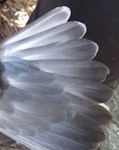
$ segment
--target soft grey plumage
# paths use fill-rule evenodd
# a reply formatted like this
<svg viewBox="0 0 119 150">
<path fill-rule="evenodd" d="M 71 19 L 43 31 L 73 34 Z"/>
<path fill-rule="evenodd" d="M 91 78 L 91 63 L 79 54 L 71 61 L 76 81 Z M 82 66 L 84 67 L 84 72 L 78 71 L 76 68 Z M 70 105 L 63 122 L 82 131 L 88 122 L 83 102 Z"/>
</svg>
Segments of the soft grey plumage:
<svg viewBox="0 0 119 150">
<path fill-rule="evenodd" d="M 3 41 L 1 45 L 2 52 L 3 52 L 1 61 L 4 66 L 4 71 L 1 76 L 2 80 L 1 89 L 2 96 L 0 102 L 0 131 L 10 137 L 33 150 L 94 150 L 98 147 L 98 143 L 104 139 L 104 135 L 103 126 L 110 122 L 111 117 L 107 110 L 98 104 L 106 101 L 110 99 L 112 95 L 112 91 L 100 82 L 105 80 L 106 76 L 109 72 L 108 68 L 104 65 L 98 62 L 92 60 L 95 56 L 98 50 L 98 46 L 93 42 L 84 38 L 83 37 L 86 31 L 85 25 L 79 22 L 67 22 L 70 16 L 70 10 L 66 7 L 58 7 L 32 23 L 12 36 Z"/>
</svg>

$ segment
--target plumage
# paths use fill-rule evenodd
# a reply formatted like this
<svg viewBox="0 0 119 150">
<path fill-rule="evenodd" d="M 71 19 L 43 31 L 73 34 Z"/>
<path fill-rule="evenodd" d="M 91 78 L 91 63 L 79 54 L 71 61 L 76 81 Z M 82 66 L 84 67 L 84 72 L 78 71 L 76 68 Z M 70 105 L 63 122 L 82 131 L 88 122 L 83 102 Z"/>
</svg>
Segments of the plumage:
<svg viewBox="0 0 119 150">
<path fill-rule="evenodd" d="M 110 70 L 107 67 L 101 63 L 91 60 L 95 57 L 99 47 L 93 42 L 84 38 L 83 37 L 86 31 L 86 26 L 82 23 L 76 21 L 68 22 L 67 21 L 70 15 L 70 9 L 64 6 L 56 8 L 34 22 L 30 24 L 20 31 L 4 40 L 1 45 L 2 53 L 2 57 L 1 61 L 4 66 L 4 70 L 1 74 L 1 78 L 6 84 L 6 88 L 1 87 L 2 96 L 0 102 L 0 131 L 8 136 L 33 150 L 78 150 L 90 150 L 97 149 L 98 143 L 104 140 L 104 135 L 103 126 L 107 125 L 111 119 L 111 116 L 107 110 L 98 104 L 108 101 L 111 98 L 112 94 L 111 90 L 102 83 L 105 79 Z"/>
<path fill-rule="evenodd" d="M 11 37 L 8 37 L 5 41 L 5 45 L 11 43 L 21 40 L 34 35 L 49 29 L 53 29 L 52 28 L 67 22 L 67 21 L 69 18 L 71 13 L 69 8 L 67 7 L 57 7 L 57 8 L 52 10 L 52 11 L 49 12 L 49 14 L 46 14 L 33 22 L 22 29 Z"/>
</svg>

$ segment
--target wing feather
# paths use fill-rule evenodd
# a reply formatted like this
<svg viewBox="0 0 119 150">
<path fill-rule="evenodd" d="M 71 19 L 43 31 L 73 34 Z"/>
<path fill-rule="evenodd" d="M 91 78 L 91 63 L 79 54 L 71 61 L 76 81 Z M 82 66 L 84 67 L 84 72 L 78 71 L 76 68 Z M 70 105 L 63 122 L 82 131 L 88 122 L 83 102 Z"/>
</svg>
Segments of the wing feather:
<svg viewBox="0 0 119 150">
<path fill-rule="evenodd" d="M 96 149 L 99 142 L 103 141 L 105 137 L 103 127 L 109 123 L 111 119 L 111 116 L 107 110 L 98 104 L 105 102 L 111 98 L 112 94 L 111 90 L 102 84 L 110 70 L 107 67 L 101 63 L 91 60 L 96 56 L 98 49 L 97 44 L 83 37 L 86 31 L 86 26 L 82 23 L 74 21 L 75 22 L 67 22 L 70 15 L 70 10 L 66 7 L 60 7 L 51 11 L 45 15 L 12 36 L 7 38 L 1 45 L 1 48 L 3 52 L 3 56 L 1 61 L 4 66 L 3 70 L 1 65 L 2 74 L 1 78 L 7 83 L 8 87 L 2 90 L 2 85 L 0 90 L 3 91 L 0 102 L 0 131 L 10 137 L 33 150 L 40 150 L 38 149 L 47 150 L 83 150 Z"/>
<path fill-rule="evenodd" d="M 22 29 L 20 31 L 9 37 L 4 41 L 2 46 L 6 45 L 10 43 L 14 43 L 15 42 L 29 37 L 44 31 L 59 25 L 65 23 L 66 23 L 69 18 L 71 13 L 69 8 L 64 6 L 62 7 L 57 7 L 56 9 L 52 10 L 48 13 L 36 20 L 32 23 L 28 25 Z"/>
</svg>

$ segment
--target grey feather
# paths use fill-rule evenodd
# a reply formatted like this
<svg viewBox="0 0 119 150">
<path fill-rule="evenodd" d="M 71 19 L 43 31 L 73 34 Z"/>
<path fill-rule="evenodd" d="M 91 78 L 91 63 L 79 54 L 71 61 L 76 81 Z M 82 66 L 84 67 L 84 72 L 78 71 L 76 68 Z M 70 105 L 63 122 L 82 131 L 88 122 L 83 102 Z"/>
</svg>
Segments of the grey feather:
<svg viewBox="0 0 119 150">
<path fill-rule="evenodd" d="M 38 19 L 32 23 L 28 25 L 20 31 L 9 37 L 4 41 L 2 46 L 6 45 L 10 43 L 13 43 L 20 40 L 24 39 L 40 32 L 42 32 L 49 29 L 64 23 L 66 23 L 70 16 L 70 12 L 71 13 L 69 8 L 64 6 L 65 7 L 58 7 L 55 9 L 46 14 Z"/>
<path fill-rule="evenodd" d="M 107 67 L 101 63 L 92 60 L 96 55 L 98 48 L 97 44 L 83 37 L 86 31 L 86 26 L 79 22 L 67 22 L 70 15 L 70 10 L 66 7 L 60 7 L 51 11 L 44 16 L 40 18 L 17 33 L 8 38 L 0 45 L 3 52 L 2 62 L 4 66 L 4 68 L 0 78 L 8 84 L 7 88 L 1 87 L 2 94 L 0 102 L 0 131 L 8 136 L 33 150 L 40 150 L 38 149 L 47 150 L 82 150 L 97 149 L 99 142 L 103 141 L 105 137 L 103 127 L 109 123 L 111 119 L 111 116 L 107 110 L 98 104 L 107 101 L 111 98 L 112 94 L 111 90 L 102 84 L 110 70 Z"/>
<path fill-rule="evenodd" d="M 85 39 L 75 39 L 77 40 L 70 41 L 63 43 L 59 43 L 47 44 L 49 45 L 35 47 L 33 51 L 32 47 L 31 49 L 24 49 L 21 51 L 17 51 L 13 53 L 14 56 L 18 56 L 26 60 L 42 60 L 46 59 L 46 58 L 51 60 L 52 59 L 70 59 L 70 60 L 72 59 L 84 61 L 92 59 L 96 55 L 98 48 L 97 44 L 89 40 Z M 79 48 L 80 46 L 80 50 Z"/>
</svg>

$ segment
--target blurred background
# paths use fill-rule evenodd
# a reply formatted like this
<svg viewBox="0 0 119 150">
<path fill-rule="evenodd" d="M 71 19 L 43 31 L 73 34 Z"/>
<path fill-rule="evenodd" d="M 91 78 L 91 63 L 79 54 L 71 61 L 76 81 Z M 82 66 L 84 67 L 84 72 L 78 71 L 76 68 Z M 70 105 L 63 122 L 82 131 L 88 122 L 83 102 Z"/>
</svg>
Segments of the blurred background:
<svg viewBox="0 0 119 150">
<path fill-rule="evenodd" d="M 18 30 L 26 25 L 27 21 L 28 21 L 31 14 L 35 8 L 37 0 L 7 0 L 4 4 L 4 0 L 1 0 L 0 2 L 3 1 L 3 2 L 0 6 L 0 40 L 1 40 L 17 31 Z"/>
</svg>

